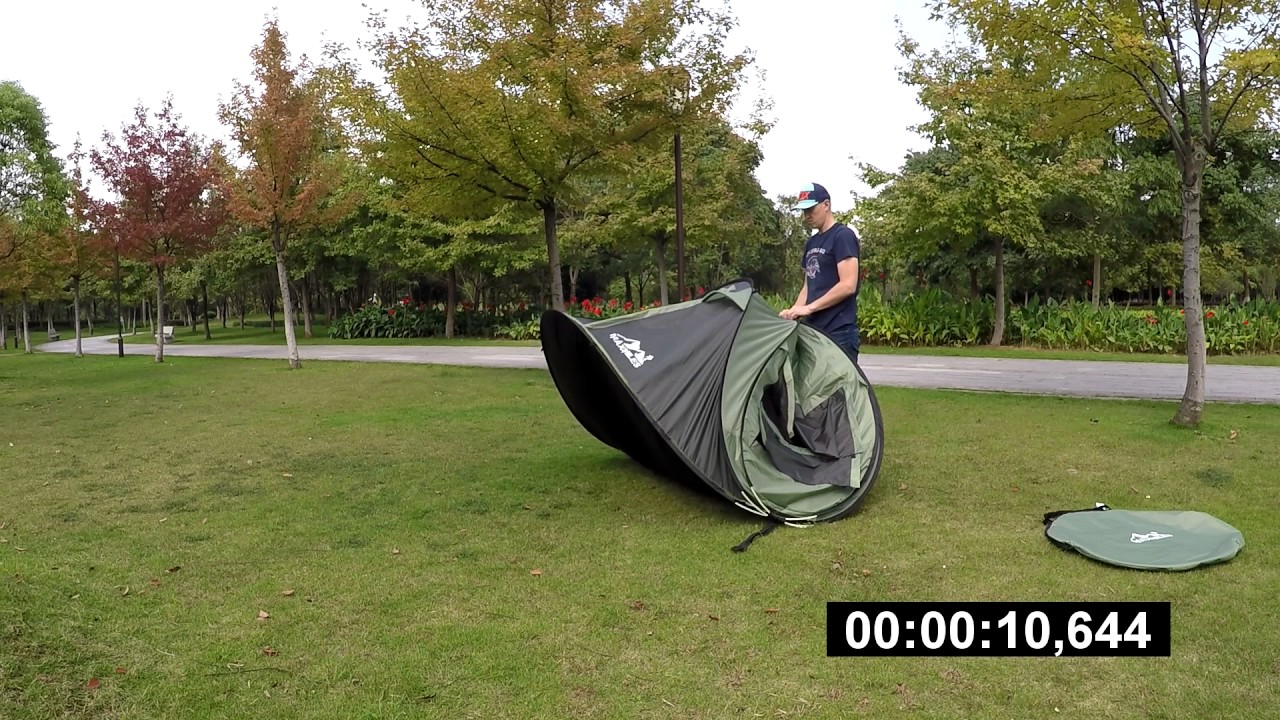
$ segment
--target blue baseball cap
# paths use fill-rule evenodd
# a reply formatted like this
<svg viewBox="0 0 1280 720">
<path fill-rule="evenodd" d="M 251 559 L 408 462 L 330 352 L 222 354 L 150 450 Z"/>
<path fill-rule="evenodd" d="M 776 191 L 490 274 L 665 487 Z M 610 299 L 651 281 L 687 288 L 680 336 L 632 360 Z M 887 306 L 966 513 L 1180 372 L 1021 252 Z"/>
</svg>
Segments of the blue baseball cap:
<svg viewBox="0 0 1280 720">
<path fill-rule="evenodd" d="M 827 200 L 831 200 L 829 192 L 822 185 L 815 183 L 808 183 L 801 190 L 798 195 L 797 202 L 792 208 L 796 210 L 802 210 L 807 209 Z"/>
</svg>

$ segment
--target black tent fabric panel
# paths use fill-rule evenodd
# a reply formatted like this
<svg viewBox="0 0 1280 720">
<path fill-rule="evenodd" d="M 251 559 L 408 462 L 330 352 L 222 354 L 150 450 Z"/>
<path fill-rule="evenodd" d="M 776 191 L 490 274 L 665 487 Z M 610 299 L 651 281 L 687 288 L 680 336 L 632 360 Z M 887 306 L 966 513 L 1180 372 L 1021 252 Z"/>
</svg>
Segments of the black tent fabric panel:
<svg viewBox="0 0 1280 720">
<path fill-rule="evenodd" d="M 585 429 L 602 442 L 626 454 L 651 471 L 703 491 L 708 491 L 707 483 L 675 452 L 659 430 L 648 418 L 600 350 L 573 319 L 552 309 L 543 314 L 541 321 L 542 344 L 549 371 L 570 411 Z M 740 499 L 740 493 L 728 493 L 729 498 Z"/>
<path fill-rule="evenodd" d="M 742 498 L 724 444 L 721 416 L 721 401 L 725 367 L 741 320 L 742 310 L 728 298 L 698 303 L 683 309 L 641 317 L 629 322 L 588 327 L 649 414 L 671 441 L 709 481 L 723 492 Z"/>
</svg>

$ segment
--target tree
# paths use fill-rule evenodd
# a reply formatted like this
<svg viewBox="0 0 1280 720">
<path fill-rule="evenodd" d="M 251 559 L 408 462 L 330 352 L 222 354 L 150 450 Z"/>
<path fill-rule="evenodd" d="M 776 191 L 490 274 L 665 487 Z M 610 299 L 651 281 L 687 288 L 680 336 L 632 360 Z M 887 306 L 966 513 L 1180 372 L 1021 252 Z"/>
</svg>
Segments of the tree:
<svg viewBox="0 0 1280 720">
<path fill-rule="evenodd" d="M 261 44 L 253 50 L 254 77 L 260 87 L 260 93 L 248 85 L 238 83 L 235 97 L 220 106 L 220 120 L 230 126 L 240 151 L 248 160 L 248 167 L 238 171 L 228 166 L 224 171 L 224 183 L 231 213 L 239 222 L 265 230 L 269 237 L 274 252 L 285 320 L 284 326 L 291 370 L 301 367 L 295 331 L 287 254 L 289 241 L 300 231 L 339 220 L 348 206 L 330 203 L 342 183 L 342 167 L 331 147 L 335 128 L 326 113 L 318 82 L 306 75 L 308 68 L 305 55 L 296 67 L 290 67 L 285 35 L 274 19 L 265 25 Z"/>
<path fill-rule="evenodd" d="M 564 205 L 573 203 L 573 179 L 605 172 L 635 144 L 671 130 L 678 115 L 672 101 L 690 81 L 693 91 L 684 113 L 722 105 L 748 60 L 742 55 L 727 57 L 720 49 L 730 23 L 727 17 L 698 7 L 694 0 L 424 0 L 427 26 L 388 32 L 381 18 L 372 22 L 380 37 L 370 47 L 392 90 L 390 98 L 380 99 L 369 85 L 366 122 L 386 141 L 385 153 L 419 165 L 442 207 L 468 206 L 478 194 L 533 205 L 542 215 L 553 308 L 565 308 L 556 228 Z M 682 36 L 682 32 L 695 25 L 706 28 L 706 34 Z"/>
<path fill-rule="evenodd" d="M 90 162 L 113 197 L 100 203 L 96 211 L 104 231 L 115 236 L 124 256 L 148 263 L 156 274 L 156 362 L 164 362 L 163 328 L 165 324 L 165 271 L 177 262 L 199 252 L 220 226 L 224 217 L 215 190 L 213 151 L 181 125 L 168 97 L 152 120 L 144 106 L 136 106 L 134 122 L 122 128 L 120 142 L 108 132 L 103 134 L 104 148 L 90 151 Z"/>
<path fill-rule="evenodd" d="M 0 82 L 0 283 L 19 289 L 22 300 L 22 323 L 27 352 L 31 351 L 27 317 L 27 289 L 34 274 L 32 265 L 40 253 L 32 252 L 32 246 L 58 234 L 66 216 L 64 203 L 69 191 L 61 164 L 52 153 L 53 147 L 48 138 L 48 122 L 40 103 L 16 82 Z"/>
<path fill-rule="evenodd" d="M 1082 120 L 1115 125 L 1126 122 L 1150 132 L 1154 125 L 1171 141 L 1180 177 L 1184 312 L 1188 362 L 1186 386 L 1182 400 L 1171 422 L 1189 427 L 1198 425 L 1203 414 L 1206 349 L 1201 283 L 1201 205 L 1206 167 L 1214 162 L 1222 135 L 1235 129 L 1255 127 L 1273 111 L 1280 86 L 1280 5 L 1252 0 L 1131 0 L 1122 4 L 1107 0 L 939 0 L 937 10 L 950 6 L 952 21 L 972 29 L 985 47 L 1019 54 L 1032 62 L 1040 107 L 1053 110 L 1060 126 L 1078 129 Z"/>
</svg>

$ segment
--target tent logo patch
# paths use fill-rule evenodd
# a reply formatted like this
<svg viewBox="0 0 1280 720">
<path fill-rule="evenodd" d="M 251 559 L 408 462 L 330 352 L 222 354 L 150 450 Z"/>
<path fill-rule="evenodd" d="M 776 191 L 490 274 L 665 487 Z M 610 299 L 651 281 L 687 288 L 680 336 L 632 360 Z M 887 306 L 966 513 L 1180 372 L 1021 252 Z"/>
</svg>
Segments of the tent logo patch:
<svg viewBox="0 0 1280 720">
<path fill-rule="evenodd" d="M 1140 544 L 1150 541 L 1165 539 L 1173 536 L 1172 535 L 1158 532 L 1159 531 L 1153 531 L 1143 534 L 1131 533 L 1130 543 Z"/>
<path fill-rule="evenodd" d="M 632 339 L 615 332 L 611 333 L 609 337 L 613 340 L 618 348 L 634 368 L 639 368 L 647 361 L 654 359 L 653 355 L 647 353 L 641 349 L 640 341 Z"/>
</svg>

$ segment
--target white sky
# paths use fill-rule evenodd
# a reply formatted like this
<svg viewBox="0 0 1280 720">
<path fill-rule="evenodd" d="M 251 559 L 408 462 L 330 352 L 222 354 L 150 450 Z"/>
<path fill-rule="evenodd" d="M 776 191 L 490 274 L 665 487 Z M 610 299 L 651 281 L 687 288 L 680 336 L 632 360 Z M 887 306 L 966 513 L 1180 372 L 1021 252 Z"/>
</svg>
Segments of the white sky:
<svg viewBox="0 0 1280 720">
<path fill-rule="evenodd" d="M 216 116 L 217 102 L 232 92 L 234 82 L 251 79 L 250 51 L 259 41 L 266 16 L 277 14 L 292 53 L 320 61 L 324 42 L 338 41 L 355 51 L 356 40 L 369 37 L 363 0 L 224 0 L 220 2 L 141 0 L 4 0 L 5 41 L 0 44 L 0 80 L 17 80 L 44 105 L 57 154 L 65 158 L 78 132 L 87 146 L 97 145 L 104 129 L 117 133 L 140 101 L 153 111 L 170 92 L 182 121 L 196 133 L 213 138 L 226 138 Z M 894 16 L 901 18 L 908 33 L 926 46 L 936 46 L 948 31 L 929 20 L 924 0 L 812 0 L 803 3 L 772 0 L 730 0 L 739 25 L 729 39 L 728 50 L 751 48 L 757 59 L 741 104 L 741 116 L 750 110 L 758 69 L 766 73 L 763 91 L 773 98 L 774 129 L 762 140 L 764 159 L 757 176 L 770 197 L 793 192 L 810 180 L 826 185 L 838 211 L 850 207 L 854 192 L 867 192 L 856 176 L 857 160 L 895 170 L 909 150 L 923 148 L 922 140 L 907 128 L 924 119 L 911 89 L 899 83 Z M 413 0 L 380 0 L 371 4 L 395 22 L 422 9 Z"/>
</svg>

